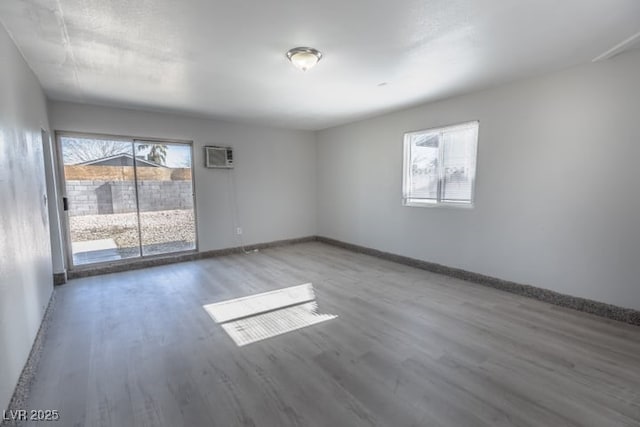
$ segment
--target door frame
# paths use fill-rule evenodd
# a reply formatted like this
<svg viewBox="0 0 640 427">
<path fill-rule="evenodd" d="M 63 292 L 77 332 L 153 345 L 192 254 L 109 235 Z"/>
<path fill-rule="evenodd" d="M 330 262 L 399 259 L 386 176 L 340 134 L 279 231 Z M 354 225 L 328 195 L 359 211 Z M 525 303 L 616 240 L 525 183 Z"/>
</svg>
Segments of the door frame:
<svg viewBox="0 0 640 427">
<path fill-rule="evenodd" d="M 58 197 L 56 202 L 61 220 L 61 235 L 67 268 L 70 271 L 114 265 L 134 264 L 143 260 L 158 258 L 165 258 L 199 252 L 199 239 L 197 213 L 196 196 L 194 142 L 191 140 L 123 135 L 70 131 L 55 130 L 55 144 L 53 144 L 55 169 L 57 175 Z M 140 213 L 139 208 L 137 174 L 135 179 L 136 193 L 136 204 L 138 220 L 140 256 L 113 261 L 108 261 L 77 265 L 73 264 L 73 254 L 68 211 L 64 210 L 63 202 L 67 195 L 63 156 L 61 145 L 61 137 L 70 137 L 113 140 L 118 141 L 131 142 L 135 148 L 135 141 L 156 142 L 164 142 L 170 144 L 180 144 L 189 146 L 191 158 L 191 175 L 195 240 L 195 248 L 190 250 L 151 255 L 143 255 L 142 244 L 140 237 Z"/>
</svg>

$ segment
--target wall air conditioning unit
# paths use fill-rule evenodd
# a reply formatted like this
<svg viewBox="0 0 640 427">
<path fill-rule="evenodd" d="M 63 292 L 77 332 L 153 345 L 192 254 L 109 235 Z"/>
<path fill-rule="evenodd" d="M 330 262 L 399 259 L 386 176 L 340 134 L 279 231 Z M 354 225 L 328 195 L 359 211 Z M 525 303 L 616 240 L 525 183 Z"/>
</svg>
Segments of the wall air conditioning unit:
<svg viewBox="0 0 640 427">
<path fill-rule="evenodd" d="M 205 168 L 223 168 L 228 169 L 233 168 L 233 151 L 231 147 L 205 146 Z"/>
</svg>

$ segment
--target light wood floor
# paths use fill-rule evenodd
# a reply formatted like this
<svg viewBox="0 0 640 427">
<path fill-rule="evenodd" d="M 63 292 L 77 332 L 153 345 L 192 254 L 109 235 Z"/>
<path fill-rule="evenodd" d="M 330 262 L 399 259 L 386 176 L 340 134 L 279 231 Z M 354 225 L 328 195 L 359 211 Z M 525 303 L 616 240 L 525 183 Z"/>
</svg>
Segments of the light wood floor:
<svg viewBox="0 0 640 427">
<path fill-rule="evenodd" d="M 231 256 L 77 280 L 57 289 L 57 306 L 30 398 L 29 409 L 60 409 L 60 426 L 339 426 L 597 426 L 640 425 L 640 328 L 566 309 L 314 242 L 265 250 L 257 254 Z M 313 281 L 320 312 L 339 315 L 337 319 L 239 348 L 201 308 L 205 304 Z"/>
</svg>

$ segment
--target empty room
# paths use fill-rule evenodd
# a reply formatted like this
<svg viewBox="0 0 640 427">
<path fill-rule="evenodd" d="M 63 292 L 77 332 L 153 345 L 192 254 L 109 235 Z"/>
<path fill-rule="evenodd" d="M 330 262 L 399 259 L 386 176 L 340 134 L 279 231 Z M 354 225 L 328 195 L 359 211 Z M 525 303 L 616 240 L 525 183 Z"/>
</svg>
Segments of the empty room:
<svg viewBox="0 0 640 427">
<path fill-rule="evenodd" d="M 1 0 L 0 9 L 0 426 L 191 427 L 220 426 L 287 427 L 640 426 L 640 3 L 636 0 L 482 0 L 314 1 L 201 0 Z"/>
</svg>

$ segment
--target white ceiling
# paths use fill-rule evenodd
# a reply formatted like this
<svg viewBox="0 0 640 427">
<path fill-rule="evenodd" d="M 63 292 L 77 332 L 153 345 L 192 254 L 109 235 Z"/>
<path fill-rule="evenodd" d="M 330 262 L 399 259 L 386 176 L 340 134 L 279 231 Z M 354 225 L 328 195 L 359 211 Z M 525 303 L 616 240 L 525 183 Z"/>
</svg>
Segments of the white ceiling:
<svg viewBox="0 0 640 427">
<path fill-rule="evenodd" d="M 51 99 L 175 112 L 294 128 L 320 129 L 511 80 L 587 62 L 640 30 L 640 0 L 218 0 L 1 0 L 0 17 Z M 315 47 L 324 53 L 324 59 L 313 69 L 303 74 L 285 59 L 285 51 L 299 45 Z"/>
</svg>

